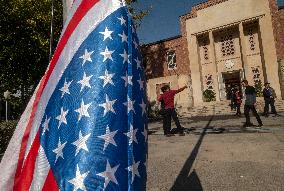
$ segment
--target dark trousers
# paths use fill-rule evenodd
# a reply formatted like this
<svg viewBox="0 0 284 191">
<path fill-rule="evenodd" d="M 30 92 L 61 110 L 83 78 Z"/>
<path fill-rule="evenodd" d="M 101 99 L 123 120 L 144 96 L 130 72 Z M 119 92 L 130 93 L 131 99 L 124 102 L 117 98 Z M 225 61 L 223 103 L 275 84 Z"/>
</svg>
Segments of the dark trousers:
<svg viewBox="0 0 284 191">
<path fill-rule="evenodd" d="M 277 114 L 274 103 L 275 103 L 275 100 L 272 98 L 265 98 L 264 101 L 265 101 L 264 114 L 264 115 L 268 115 L 269 111 L 269 104 L 271 108 L 271 113 L 276 114 Z"/>
<path fill-rule="evenodd" d="M 164 134 L 167 135 L 165 134 L 170 134 L 171 128 L 171 119 L 172 117 L 177 127 L 178 132 L 182 133 L 182 128 L 179 121 L 177 114 L 175 109 L 165 109 L 163 117 L 163 124 Z"/>
<path fill-rule="evenodd" d="M 242 105 L 240 103 L 236 103 L 236 106 L 237 110 L 236 115 L 241 115 L 240 106 Z"/>
<path fill-rule="evenodd" d="M 232 110 L 236 110 L 236 104 L 234 100 L 232 98 L 231 101 L 231 105 L 230 103 L 231 109 Z"/>
<path fill-rule="evenodd" d="M 244 108 L 244 114 L 246 118 L 246 124 L 251 124 L 250 120 L 250 116 L 249 114 L 250 110 L 251 110 L 253 114 L 256 118 L 258 122 L 259 125 L 262 125 L 262 121 L 261 121 L 260 117 L 257 112 L 254 105 L 245 105 Z"/>
</svg>

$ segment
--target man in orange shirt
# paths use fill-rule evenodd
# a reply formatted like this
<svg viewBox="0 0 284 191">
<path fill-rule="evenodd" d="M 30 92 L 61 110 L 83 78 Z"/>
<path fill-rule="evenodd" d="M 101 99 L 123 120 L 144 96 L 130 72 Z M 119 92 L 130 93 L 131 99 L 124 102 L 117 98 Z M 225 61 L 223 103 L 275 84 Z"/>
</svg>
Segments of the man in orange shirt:
<svg viewBox="0 0 284 191">
<path fill-rule="evenodd" d="M 177 127 L 177 129 L 179 133 L 179 135 L 184 135 L 183 129 L 180 124 L 176 111 L 174 105 L 174 96 L 178 93 L 182 91 L 188 87 L 186 86 L 185 86 L 177 90 L 171 90 L 169 86 L 167 85 L 166 85 L 161 88 L 161 89 L 163 93 L 159 98 L 158 101 L 164 104 L 163 124 L 164 134 L 166 136 L 172 136 L 171 132 L 171 119 L 172 117 Z"/>
</svg>

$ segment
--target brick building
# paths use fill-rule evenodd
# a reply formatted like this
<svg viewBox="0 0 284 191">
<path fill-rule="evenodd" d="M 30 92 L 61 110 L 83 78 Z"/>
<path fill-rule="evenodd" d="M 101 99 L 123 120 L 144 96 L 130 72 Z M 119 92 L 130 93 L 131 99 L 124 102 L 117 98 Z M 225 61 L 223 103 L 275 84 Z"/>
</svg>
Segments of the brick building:
<svg viewBox="0 0 284 191">
<path fill-rule="evenodd" d="M 180 17 L 181 35 L 142 46 L 142 52 L 146 71 L 148 96 L 150 101 L 155 101 L 160 93 L 160 87 L 165 84 L 168 84 L 175 89 L 187 84 L 190 88 L 177 96 L 176 105 L 183 108 L 201 104 L 204 102 L 203 92 L 208 89 L 214 91 L 216 95 L 216 101 L 222 101 L 228 99 L 228 92 L 231 87 L 240 86 L 241 79 L 247 79 L 250 84 L 262 83 L 269 81 L 276 92 L 278 98 L 284 97 L 284 9 L 279 8 L 277 4 L 277 0 L 208 0 L 207 2 L 199 4 L 193 7 L 190 13 Z"/>
</svg>

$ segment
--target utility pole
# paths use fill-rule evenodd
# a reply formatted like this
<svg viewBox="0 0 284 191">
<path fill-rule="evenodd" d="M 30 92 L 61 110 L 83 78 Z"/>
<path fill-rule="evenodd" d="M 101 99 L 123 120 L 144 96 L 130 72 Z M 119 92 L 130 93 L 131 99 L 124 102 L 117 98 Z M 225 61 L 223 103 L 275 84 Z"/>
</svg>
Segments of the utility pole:
<svg viewBox="0 0 284 191">
<path fill-rule="evenodd" d="M 50 35 L 50 46 L 49 61 L 50 61 L 52 57 L 53 51 L 53 27 L 54 13 L 54 0 L 52 0 L 51 11 L 51 20 Z"/>
</svg>

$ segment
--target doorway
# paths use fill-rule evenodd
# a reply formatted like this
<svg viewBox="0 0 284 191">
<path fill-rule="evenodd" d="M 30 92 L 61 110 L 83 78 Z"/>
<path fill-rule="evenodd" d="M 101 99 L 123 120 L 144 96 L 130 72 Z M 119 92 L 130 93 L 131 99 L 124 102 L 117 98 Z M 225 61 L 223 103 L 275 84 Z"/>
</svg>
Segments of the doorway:
<svg viewBox="0 0 284 191">
<path fill-rule="evenodd" d="M 224 89 L 225 91 L 225 99 L 230 100 L 232 95 L 232 89 L 235 88 L 239 88 L 241 91 L 241 77 L 240 70 L 236 71 L 222 73 L 223 82 L 225 87 Z"/>
</svg>

